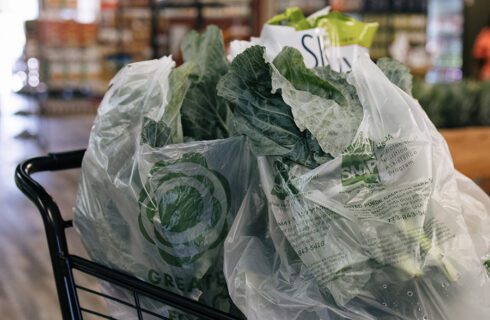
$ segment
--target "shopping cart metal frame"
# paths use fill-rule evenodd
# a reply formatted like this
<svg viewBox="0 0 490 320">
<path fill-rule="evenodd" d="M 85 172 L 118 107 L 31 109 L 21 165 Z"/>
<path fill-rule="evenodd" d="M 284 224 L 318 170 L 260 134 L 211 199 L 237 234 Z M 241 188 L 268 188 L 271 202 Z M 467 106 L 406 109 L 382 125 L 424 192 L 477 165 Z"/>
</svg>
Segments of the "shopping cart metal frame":
<svg viewBox="0 0 490 320">
<path fill-rule="evenodd" d="M 122 304 L 128 307 L 134 308 L 139 320 L 144 320 L 143 315 L 147 314 L 160 319 L 169 319 L 164 316 L 143 308 L 140 303 L 140 297 L 147 297 L 199 318 L 209 320 L 241 320 L 241 319 L 204 305 L 143 281 L 131 275 L 107 267 L 79 256 L 70 254 L 66 237 L 66 230 L 73 226 L 72 220 L 64 220 L 57 204 L 47 192 L 31 175 L 37 172 L 66 170 L 80 168 L 85 150 L 77 150 L 63 153 L 51 153 L 47 155 L 26 160 L 17 166 L 15 174 L 15 181 L 19 189 L 35 204 L 41 215 L 46 234 L 61 312 L 64 320 L 83 320 L 84 313 L 104 319 L 116 319 L 110 316 L 80 305 L 79 290 L 105 298 Z M 130 303 L 108 295 L 80 285 L 75 282 L 74 270 L 81 272 L 118 286 L 133 293 L 134 303 Z"/>
</svg>

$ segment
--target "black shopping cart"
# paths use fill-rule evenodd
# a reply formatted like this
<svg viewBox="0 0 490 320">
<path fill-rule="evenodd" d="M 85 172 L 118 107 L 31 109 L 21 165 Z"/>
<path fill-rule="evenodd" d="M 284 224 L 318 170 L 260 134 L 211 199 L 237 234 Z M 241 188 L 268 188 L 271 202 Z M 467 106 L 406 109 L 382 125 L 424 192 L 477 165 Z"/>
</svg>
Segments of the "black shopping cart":
<svg viewBox="0 0 490 320">
<path fill-rule="evenodd" d="M 54 153 L 44 156 L 30 159 L 18 165 L 15 175 L 15 180 L 18 187 L 37 207 L 41 214 L 45 228 L 62 316 L 64 320 L 83 320 L 85 315 L 103 319 L 117 319 L 112 316 L 92 309 L 88 306 L 82 305 L 79 298 L 80 293 L 96 295 L 112 302 L 121 304 L 135 312 L 138 320 L 150 319 L 169 319 L 164 315 L 159 314 L 145 308 L 141 301 L 149 299 L 176 309 L 184 314 L 202 319 L 215 320 L 240 320 L 237 317 L 227 314 L 143 281 L 133 276 L 107 267 L 76 255 L 70 254 L 66 238 L 66 230 L 72 227 L 72 221 L 63 219 L 56 203 L 43 187 L 30 176 L 37 172 L 66 170 L 80 167 L 85 150 L 79 150 L 65 153 Z M 123 289 L 132 294 L 132 301 L 124 300 L 92 288 L 86 287 L 76 281 L 74 271 L 79 272 Z"/>
</svg>

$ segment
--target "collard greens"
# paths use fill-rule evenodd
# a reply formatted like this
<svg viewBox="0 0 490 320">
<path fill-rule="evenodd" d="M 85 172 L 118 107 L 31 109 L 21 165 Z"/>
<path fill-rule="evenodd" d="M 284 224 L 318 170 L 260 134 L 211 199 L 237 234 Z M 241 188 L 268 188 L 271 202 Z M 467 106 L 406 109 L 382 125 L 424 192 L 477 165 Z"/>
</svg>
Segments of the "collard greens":
<svg viewBox="0 0 490 320">
<path fill-rule="evenodd" d="M 232 104 L 234 119 L 234 126 L 237 134 L 243 134 L 247 136 L 256 155 L 273 155 L 282 156 L 293 161 L 310 167 L 315 166 L 325 158 L 325 154 L 318 148 L 315 139 L 307 132 L 303 132 L 297 127 L 290 107 L 283 99 L 279 92 L 273 93 L 271 81 L 272 67 L 264 58 L 264 47 L 254 46 L 244 51 L 234 59 L 227 74 L 223 76 L 218 85 L 218 94 Z"/>
<path fill-rule="evenodd" d="M 333 71 L 328 66 L 312 70 L 306 67 L 300 52 L 292 48 L 286 48 L 273 60 L 274 69 L 272 79 L 272 85 L 274 90 L 280 89 L 283 99 L 291 108 L 295 122 L 300 130 L 308 129 L 318 141 L 323 151 L 334 156 L 339 155 L 352 140 L 358 128 L 362 118 L 362 108 L 353 85 L 348 84 L 343 75 Z"/>
<path fill-rule="evenodd" d="M 190 86 L 182 104 L 182 122 L 184 135 L 190 137 L 195 140 L 208 140 L 228 137 L 230 134 L 229 124 L 231 115 L 226 101 L 217 95 L 216 86 L 219 80 L 228 70 L 228 63 L 224 54 L 224 46 L 221 32 L 216 26 L 210 26 L 203 35 L 199 35 L 196 31 L 189 32 L 184 39 L 182 45 L 183 58 L 186 63 L 192 63 L 194 67 L 190 77 Z"/>
<path fill-rule="evenodd" d="M 217 95 L 216 86 L 221 76 L 228 71 L 229 64 L 225 58 L 223 39 L 220 31 L 216 26 L 211 26 L 201 35 L 194 31 L 187 34 L 182 43 L 182 50 L 184 58 L 184 64 L 174 69 L 169 76 L 169 100 L 165 108 L 160 108 L 160 113 L 154 116 L 157 120 L 146 117 L 142 132 L 142 142 L 157 148 L 165 145 L 179 143 L 190 140 L 210 140 L 230 137 L 230 126 L 232 114 L 226 101 Z"/>
</svg>

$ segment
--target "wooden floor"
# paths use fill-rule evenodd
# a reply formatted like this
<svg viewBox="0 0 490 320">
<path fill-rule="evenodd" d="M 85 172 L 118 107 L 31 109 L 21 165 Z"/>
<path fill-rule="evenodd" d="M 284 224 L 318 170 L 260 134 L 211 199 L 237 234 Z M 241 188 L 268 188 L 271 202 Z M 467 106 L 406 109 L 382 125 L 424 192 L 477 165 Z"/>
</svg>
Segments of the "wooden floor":
<svg viewBox="0 0 490 320">
<path fill-rule="evenodd" d="M 40 217 L 36 209 L 15 187 L 13 178 L 15 165 L 24 159 L 51 151 L 71 150 L 86 147 L 93 116 L 74 116 L 39 120 L 35 117 L 12 115 L 19 110 L 28 110 L 32 107 L 27 101 L 13 97 L 2 101 L 0 120 L 0 319 L 29 320 L 53 320 L 60 319 L 60 315 L 44 231 Z M 455 160 L 456 167 L 473 178 L 478 178 L 482 181 L 490 181 L 490 128 L 478 129 L 451 130 L 443 132 L 448 141 Z M 56 174 L 38 174 L 38 178 L 58 203 L 65 217 L 70 217 L 76 194 L 79 172 L 75 170 Z M 26 128 L 33 133 L 40 132 L 45 150 L 34 139 L 15 139 L 14 136 Z M 69 236 L 69 244 L 72 252 L 82 255 L 86 255 L 76 235 L 73 231 Z M 101 302 L 92 300 L 86 303 L 95 303 L 100 308 L 105 308 Z M 93 284 L 93 280 L 82 279 Z"/>
<path fill-rule="evenodd" d="M 21 110 L 36 110 L 28 101 L 12 96 L 2 100 L 0 120 L 0 319 L 27 320 L 52 320 L 61 319 L 42 221 L 38 212 L 34 207 L 17 189 L 13 179 L 15 166 L 23 159 L 46 153 L 36 139 L 19 139 L 14 137 L 26 129 L 31 133 L 39 133 L 45 148 L 55 151 L 76 149 L 85 147 L 93 117 L 89 115 L 57 118 L 45 118 L 41 121 L 35 116 L 16 116 L 12 113 Z M 55 174 L 40 174 L 36 176 L 57 202 L 66 218 L 70 218 L 76 194 L 79 172 L 74 170 Z M 85 256 L 85 253 L 74 231 L 68 234 L 69 245 L 73 252 Z"/>
</svg>

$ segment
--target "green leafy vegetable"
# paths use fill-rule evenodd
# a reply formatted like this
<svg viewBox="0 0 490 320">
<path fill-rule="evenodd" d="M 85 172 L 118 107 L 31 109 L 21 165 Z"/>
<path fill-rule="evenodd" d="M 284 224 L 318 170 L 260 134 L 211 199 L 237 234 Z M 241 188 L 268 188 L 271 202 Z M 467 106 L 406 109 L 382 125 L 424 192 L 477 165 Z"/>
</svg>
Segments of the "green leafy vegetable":
<svg viewBox="0 0 490 320">
<path fill-rule="evenodd" d="M 163 115 L 156 115 L 160 120 L 156 121 L 148 117 L 144 117 L 141 137 L 141 142 L 157 148 L 170 144 L 183 143 L 183 136 L 180 112 L 183 100 L 190 86 L 189 76 L 195 67 L 195 63 L 189 62 L 173 70 L 169 77 L 169 92 L 170 98 L 168 104 L 163 109 Z"/>
<path fill-rule="evenodd" d="M 141 143 L 146 144 L 154 148 L 158 148 L 166 145 L 171 143 L 171 137 L 170 128 L 163 122 L 157 122 L 150 118 L 146 117 L 143 119 L 143 123 L 141 135 Z"/>
<path fill-rule="evenodd" d="M 223 39 L 220 30 L 215 26 L 210 26 L 201 36 L 195 31 L 189 32 L 184 39 L 181 48 L 183 53 L 184 61 L 195 63 L 190 79 L 191 84 L 182 103 L 182 123 L 184 135 L 197 140 L 207 140 L 221 138 L 225 138 L 230 136 L 229 129 L 231 114 L 230 110 L 225 100 L 217 96 L 216 86 L 219 80 L 228 70 L 228 63 L 225 56 Z"/>
<path fill-rule="evenodd" d="M 479 82 L 472 80 L 464 80 L 452 83 L 436 84 L 428 84 L 420 80 L 414 82 L 413 96 L 419 101 L 431 120 L 436 126 L 441 128 L 486 125 L 490 125 L 490 81 L 484 82 Z"/>
<path fill-rule="evenodd" d="M 272 67 L 264 60 L 264 48 L 259 46 L 252 46 L 236 57 L 231 64 L 229 72 L 224 76 L 218 84 L 218 94 L 233 105 L 235 131 L 239 134 L 245 134 L 248 138 L 256 155 L 274 155 L 283 156 L 295 162 L 311 167 L 317 165 L 315 158 L 321 157 L 325 154 L 317 149 L 314 154 L 311 147 L 316 143 L 306 133 L 299 130 L 294 121 L 291 109 L 283 100 L 279 92 L 272 93 L 271 79 Z"/>
<path fill-rule="evenodd" d="M 387 76 L 389 80 L 411 96 L 412 93 L 412 86 L 413 78 L 411 74 L 409 69 L 405 65 L 398 61 L 390 58 L 385 57 L 377 60 L 377 65 L 383 72 Z"/>
<path fill-rule="evenodd" d="M 216 86 L 221 76 L 228 71 L 228 63 L 225 58 L 223 40 L 220 30 L 214 26 L 210 26 L 204 34 L 200 35 L 195 31 L 188 33 L 182 42 L 182 47 L 185 63 L 172 71 L 169 77 L 169 101 L 165 107 L 160 109 L 161 114 L 157 114 L 152 117 L 145 117 L 140 142 L 156 148 L 170 144 L 174 144 L 192 140 L 209 140 L 230 137 L 229 126 L 232 114 L 226 101 L 217 95 Z"/>
<path fill-rule="evenodd" d="M 475 117 L 471 121 L 470 125 L 490 125 L 490 81 L 487 81 L 479 84 L 479 94 L 477 100 L 474 107 Z M 488 264 L 490 271 L 490 260 Z"/>
<path fill-rule="evenodd" d="M 275 67 L 272 76 L 272 85 L 274 90 L 281 89 L 282 97 L 291 108 L 295 122 L 301 131 L 308 129 L 317 140 L 324 152 L 335 156 L 340 154 L 347 146 L 352 141 L 362 119 L 362 107 L 357 96 L 355 88 L 347 82 L 344 75 L 333 71 L 328 67 L 321 68 L 314 70 L 307 68 L 304 63 L 301 53 L 296 49 L 287 47 L 275 58 L 273 63 Z"/>
</svg>

